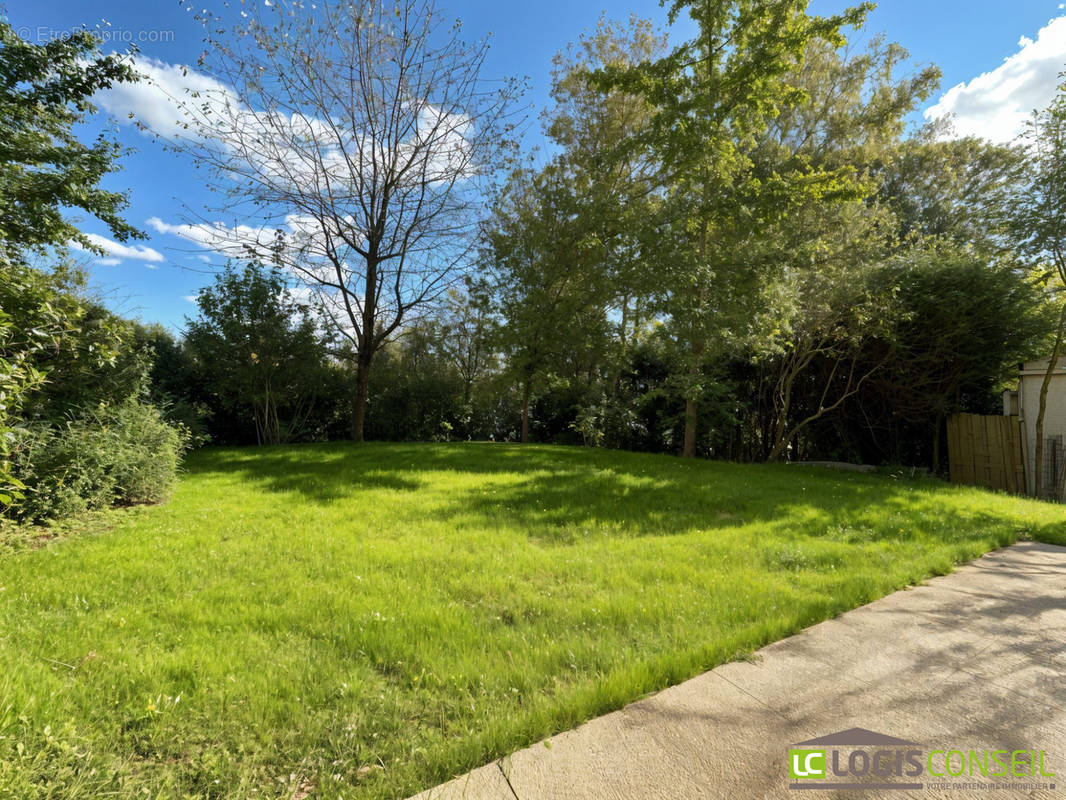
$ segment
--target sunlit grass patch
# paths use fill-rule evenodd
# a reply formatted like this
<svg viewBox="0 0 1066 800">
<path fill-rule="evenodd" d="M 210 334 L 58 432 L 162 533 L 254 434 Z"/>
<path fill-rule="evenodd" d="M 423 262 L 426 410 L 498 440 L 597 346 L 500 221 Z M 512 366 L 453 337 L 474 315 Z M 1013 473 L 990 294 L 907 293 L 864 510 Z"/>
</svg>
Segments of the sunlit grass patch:
<svg viewBox="0 0 1066 800">
<path fill-rule="evenodd" d="M 311 789 L 316 797 L 393 797 L 409 794 L 824 619 L 1024 536 L 1066 543 L 1066 509 L 932 482 L 579 449 L 476 445 L 336 445 L 200 451 L 169 505 L 116 516 L 109 531 L 61 539 L 0 555 L 0 796 L 125 797 L 287 797 Z"/>
</svg>

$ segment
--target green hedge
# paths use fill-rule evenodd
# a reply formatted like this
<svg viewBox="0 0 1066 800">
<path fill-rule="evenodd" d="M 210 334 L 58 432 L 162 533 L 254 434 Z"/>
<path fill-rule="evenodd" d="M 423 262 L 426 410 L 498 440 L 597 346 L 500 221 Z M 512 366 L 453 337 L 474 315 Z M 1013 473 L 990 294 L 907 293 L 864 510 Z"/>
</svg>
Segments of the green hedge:
<svg viewBox="0 0 1066 800">
<path fill-rule="evenodd" d="M 117 505 L 152 503 L 165 499 L 176 479 L 181 456 L 188 441 L 187 431 L 166 421 L 159 410 L 151 405 L 131 400 L 117 405 L 100 407 L 76 416 L 59 426 L 31 425 L 23 429 L 14 453 L 14 473 L 27 487 L 24 500 L 15 510 L 15 515 L 26 523 L 61 519 L 86 511 Z"/>
</svg>

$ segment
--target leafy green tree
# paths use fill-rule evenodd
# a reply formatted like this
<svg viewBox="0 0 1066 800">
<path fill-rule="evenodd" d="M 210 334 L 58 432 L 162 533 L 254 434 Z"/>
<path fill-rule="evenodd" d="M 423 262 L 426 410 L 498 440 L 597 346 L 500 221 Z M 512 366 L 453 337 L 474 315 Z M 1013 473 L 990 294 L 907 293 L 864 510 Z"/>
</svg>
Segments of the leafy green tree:
<svg viewBox="0 0 1066 800">
<path fill-rule="evenodd" d="M 779 304 L 787 310 L 782 329 L 775 329 L 771 335 L 779 344 L 781 352 L 772 358 L 774 423 L 766 454 L 768 461 L 782 458 L 795 437 L 820 418 L 835 411 L 849 398 L 859 392 L 863 385 L 883 364 L 862 359 L 865 343 L 874 338 L 885 338 L 890 335 L 894 309 L 895 278 L 890 265 L 864 259 L 863 244 L 853 241 L 838 243 L 832 259 L 824 261 L 815 269 L 802 269 L 788 276 L 778 297 Z M 813 402 L 797 415 L 799 393 L 814 395 Z M 847 229 L 844 218 L 840 238 L 847 239 L 856 231 Z M 848 256 L 858 257 L 855 262 L 849 261 Z"/>
<path fill-rule="evenodd" d="M 216 277 L 214 285 L 201 289 L 197 298 L 199 318 L 187 322 L 186 344 L 205 377 L 208 391 L 228 410 L 250 416 L 257 444 L 274 444 L 289 441 L 298 434 L 314 402 L 317 373 L 322 369 L 327 354 L 308 306 L 294 298 L 281 271 L 251 263 L 239 270 L 230 264 Z"/>
<path fill-rule="evenodd" d="M 881 365 L 862 358 L 864 342 L 887 336 L 892 327 L 896 267 L 887 259 L 895 248 L 895 225 L 890 211 L 877 202 L 878 168 L 900 148 L 906 117 L 932 92 L 940 77 L 933 66 L 898 74 L 909 56 L 903 48 L 876 38 L 862 51 L 842 50 L 823 40 L 813 40 L 788 80 L 808 98 L 803 104 L 786 107 L 766 130 L 752 158 L 760 171 L 771 173 L 799 159 L 815 171 L 851 170 L 855 177 L 855 196 L 810 194 L 760 232 L 760 246 L 769 250 L 779 270 L 768 283 L 767 304 L 754 331 L 752 352 L 767 358 L 773 374 L 774 423 L 765 451 L 768 459 L 782 458 L 795 435 L 851 398 Z M 799 393 L 812 396 L 809 403 L 795 402 Z"/>
<path fill-rule="evenodd" d="M 878 182 L 877 202 L 893 213 L 899 247 L 906 247 L 929 240 L 967 245 L 990 254 L 1006 251 L 1013 244 L 1007 235 L 1008 211 L 1011 200 L 1020 190 L 1018 169 L 1021 157 L 1020 148 L 996 144 L 977 138 L 943 138 L 942 124 L 930 124 L 897 145 L 877 167 L 874 174 Z"/>
<path fill-rule="evenodd" d="M 209 378 L 200 371 L 186 343 L 159 323 L 145 325 L 135 324 L 134 329 L 139 348 L 150 356 L 151 366 L 147 375 L 147 399 L 161 409 L 167 419 L 187 429 L 193 444 L 201 444 L 209 440 L 208 422 L 212 410 L 206 401 L 208 397 L 207 385 Z"/>
<path fill-rule="evenodd" d="M 137 339 L 135 324 L 116 315 L 97 301 L 79 293 L 71 296 L 78 302 L 77 330 L 62 338 L 54 347 L 37 352 L 35 360 L 47 375 L 47 382 L 31 395 L 24 407 L 24 414 L 28 419 L 57 420 L 81 409 L 101 404 L 114 404 L 144 394 L 152 361 L 152 352 Z"/>
<path fill-rule="evenodd" d="M 78 407 L 114 397 L 119 388 L 110 381 L 112 368 L 129 353 L 125 347 L 125 324 L 103 309 L 79 296 L 86 279 L 81 271 L 61 263 L 48 273 L 16 260 L 6 264 L 0 286 L 0 506 L 21 498 L 22 483 L 13 475 L 11 456 L 26 419 L 54 421 Z"/>
<path fill-rule="evenodd" d="M 69 209 L 80 209 L 101 219 L 121 241 L 139 234 L 118 215 L 126 204 L 125 194 L 100 189 L 99 181 L 114 169 L 122 148 L 102 133 L 91 146 L 81 143 L 74 132 L 74 126 L 87 120 L 95 110 L 90 100 L 93 93 L 117 82 L 134 80 L 135 74 L 120 56 L 100 56 L 97 39 L 85 30 L 38 45 L 23 40 L 6 20 L 0 20 L 0 268 L 4 277 L 0 284 L 0 507 L 17 500 L 21 484 L 13 474 L 10 458 L 21 416 L 33 392 L 46 385 L 46 356 L 67 348 L 77 334 L 84 308 L 60 288 L 52 277 L 27 265 L 26 250 L 64 249 L 71 240 L 91 249 L 95 248 L 66 215 Z"/>
<path fill-rule="evenodd" d="M 895 260 L 899 279 L 890 337 L 867 342 L 863 359 L 884 364 L 873 374 L 859 399 L 865 413 L 861 416 L 884 444 L 878 456 L 898 463 L 925 464 L 940 472 L 944 458 L 942 445 L 947 417 L 957 412 L 1000 413 L 1001 391 L 1017 373 L 1017 364 L 1039 355 L 1053 322 L 1053 311 L 1015 257 L 1006 255 L 989 260 L 983 253 L 946 241 L 934 247 L 912 248 Z"/>
<path fill-rule="evenodd" d="M 604 293 L 600 299 L 609 327 L 602 387 L 588 387 L 607 404 L 619 394 L 621 373 L 634 347 L 644 335 L 655 310 L 654 300 L 659 290 L 655 262 L 662 250 L 660 243 L 658 165 L 649 149 L 632 148 L 620 153 L 618 143 L 636 140 L 647 131 L 654 109 L 644 95 L 602 85 L 595 77 L 597 70 L 632 68 L 667 55 L 667 38 L 650 23 L 633 15 L 627 25 L 601 17 L 595 30 L 554 58 L 551 95 L 556 104 L 543 115 L 545 133 L 561 148 L 552 165 L 567 175 L 577 200 L 574 213 L 582 230 L 583 257 L 600 275 Z"/>
<path fill-rule="evenodd" d="M 551 166 L 539 172 L 518 171 L 497 202 L 494 225 L 486 231 L 486 260 L 493 273 L 497 307 L 505 323 L 500 330 L 499 344 L 506 357 L 507 371 L 521 389 L 521 442 L 529 441 L 531 402 L 536 392 L 550 382 L 559 365 L 602 340 L 606 327 L 603 277 L 596 254 L 590 257 L 578 200 L 567 173 Z"/>
<path fill-rule="evenodd" d="M 87 295 L 85 272 L 62 261 L 47 272 L 18 262 L 9 264 L 0 287 L 0 372 L 0 382 L 5 383 L 2 412 L 4 504 L 17 499 L 16 517 L 50 517 L 84 504 L 74 483 L 86 475 L 79 472 L 94 460 L 114 457 L 107 437 L 80 436 L 79 455 L 45 463 L 45 451 L 65 450 L 74 431 L 90 432 L 94 421 L 108 418 L 125 406 L 132 418 L 155 419 L 156 410 L 137 402 L 145 392 L 151 353 L 135 336 L 135 325 L 113 314 Z M 160 427 L 157 432 L 174 445 L 172 455 L 177 459 L 183 438 L 177 431 L 174 438 Z M 71 503 L 58 501 L 59 495 L 44 488 L 53 484 L 66 486 L 62 493 Z M 33 496 L 17 497 L 11 489 L 23 493 L 22 484 L 28 484 Z"/>
<path fill-rule="evenodd" d="M 373 390 L 370 401 L 376 412 L 369 418 L 368 434 L 375 439 L 410 441 L 448 441 L 456 435 L 458 426 L 465 424 L 467 406 L 464 400 L 465 380 L 456 363 L 443 346 L 447 334 L 437 320 L 424 320 L 409 327 L 402 336 L 385 348 L 375 365 Z"/>
<path fill-rule="evenodd" d="M 703 368 L 710 349 L 721 352 L 743 319 L 751 314 L 750 299 L 763 289 L 759 274 L 766 265 L 751 244 L 759 229 L 808 196 L 851 195 L 850 168 L 819 170 L 800 157 L 781 162 L 781 169 L 760 174 L 752 157 L 757 139 L 783 110 L 804 103 L 805 93 L 788 79 L 813 40 L 824 40 L 841 47 L 841 27 L 860 23 L 871 6 L 865 4 L 828 18 L 808 15 L 806 0 L 733 0 L 714 2 L 675 0 L 668 7 L 671 22 L 686 10 L 700 29 L 696 37 L 653 62 L 634 66 L 608 66 L 600 72 L 603 85 L 645 97 L 654 109 L 648 128 L 618 150 L 628 159 L 633 148 L 647 148 L 659 168 L 671 251 L 659 279 L 664 287 L 662 312 L 667 315 L 686 354 L 687 372 L 682 390 L 686 403 L 683 456 L 695 456 L 699 398 L 703 390 Z"/>
<path fill-rule="evenodd" d="M 127 202 L 125 194 L 101 189 L 98 182 L 115 168 L 123 149 L 104 132 L 89 146 L 78 140 L 73 127 L 87 120 L 95 111 L 91 95 L 118 82 L 132 82 L 137 76 L 121 55 L 100 56 L 96 36 L 84 29 L 39 45 L 23 40 L 7 21 L 0 20 L 0 246 L 4 258 L 11 260 L 26 248 L 62 247 L 70 240 L 94 250 L 94 245 L 65 214 L 70 209 L 80 209 L 101 219 L 120 241 L 142 235 L 119 216 Z"/>
<path fill-rule="evenodd" d="M 825 39 L 814 39 L 807 45 L 802 59 L 788 75 L 789 85 L 803 93 L 806 102 L 783 107 L 761 138 L 764 144 L 775 144 L 787 154 L 799 153 L 824 169 L 831 167 L 849 167 L 865 177 L 876 176 L 885 160 L 895 156 L 905 132 L 907 116 L 937 88 L 941 71 L 933 65 L 920 66 L 910 63 L 910 53 L 899 44 L 886 41 L 883 36 L 874 36 L 861 48 L 851 44 L 841 49 Z"/>
</svg>

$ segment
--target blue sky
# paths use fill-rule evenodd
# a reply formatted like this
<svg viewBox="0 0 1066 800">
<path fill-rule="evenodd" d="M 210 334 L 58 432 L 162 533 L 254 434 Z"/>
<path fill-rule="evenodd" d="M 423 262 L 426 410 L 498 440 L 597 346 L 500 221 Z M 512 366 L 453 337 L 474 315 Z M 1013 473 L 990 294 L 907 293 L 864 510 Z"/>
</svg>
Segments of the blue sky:
<svg viewBox="0 0 1066 800">
<path fill-rule="evenodd" d="M 871 15 L 863 37 L 880 32 L 909 49 L 916 64 L 936 63 L 944 73 L 941 90 L 929 103 L 933 113 L 954 112 L 959 130 L 1000 140 L 1009 138 L 1024 114 L 1047 101 L 1066 62 L 1066 12 L 1057 0 L 884 0 Z M 191 163 L 173 155 L 117 115 L 115 121 L 121 141 L 137 149 L 123 161 L 123 171 L 108 178 L 106 186 L 130 191 L 128 219 L 151 235 L 149 239 L 126 248 L 108 244 L 109 257 L 90 261 L 94 285 L 116 311 L 148 321 L 160 321 L 177 331 L 194 307 L 187 298 L 210 280 L 210 270 L 224 259 L 208 256 L 174 234 L 159 232 L 186 219 L 185 207 L 200 211 L 209 198 Z M 602 11 L 615 18 L 626 18 L 631 12 L 664 24 L 666 16 L 655 0 L 629 0 L 607 4 L 602 0 L 539 0 L 532 2 L 477 0 L 440 0 L 446 12 L 461 19 L 468 36 L 494 35 L 487 72 L 492 75 L 528 75 L 532 89 L 526 99 L 535 113 L 546 105 L 552 55 L 596 23 Z M 143 55 L 170 64 L 193 64 L 202 47 L 200 26 L 173 0 L 33 0 L 8 0 L 7 17 L 26 39 L 36 40 L 106 20 L 115 39 L 134 37 Z M 826 14 L 840 10 L 846 4 L 835 0 L 812 0 L 812 12 Z M 93 220 L 84 220 L 84 231 L 106 236 L 106 230 Z M 680 38 L 692 31 L 687 19 L 670 32 Z M 110 104 L 117 112 L 123 98 L 112 99 Z M 218 0 L 199 0 L 206 8 Z"/>
</svg>

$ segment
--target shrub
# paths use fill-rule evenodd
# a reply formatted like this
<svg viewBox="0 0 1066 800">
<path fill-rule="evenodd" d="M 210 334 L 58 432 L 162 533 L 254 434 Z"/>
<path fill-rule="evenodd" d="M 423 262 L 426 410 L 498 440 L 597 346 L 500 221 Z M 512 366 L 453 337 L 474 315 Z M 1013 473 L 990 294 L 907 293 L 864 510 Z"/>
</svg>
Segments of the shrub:
<svg viewBox="0 0 1066 800">
<path fill-rule="evenodd" d="M 115 493 L 114 502 L 124 504 L 138 504 L 160 502 L 168 495 L 176 479 L 181 455 L 188 441 L 188 432 L 166 422 L 160 411 L 154 406 L 134 401 L 128 401 L 97 417 L 98 424 L 111 432 L 115 457 L 110 466 L 114 479 Z"/>
<path fill-rule="evenodd" d="M 23 432 L 15 453 L 15 472 L 27 487 L 25 501 L 16 511 L 24 521 L 60 519 L 85 511 L 111 506 L 159 502 L 167 496 L 176 478 L 181 455 L 188 441 L 188 432 L 183 428 L 168 424 L 157 407 L 132 400 L 114 406 L 103 406 L 78 416 L 57 427 L 43 425 L 29 426 Z"/>
</svg>

